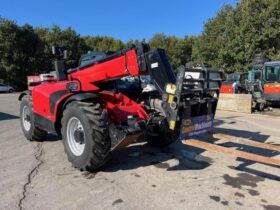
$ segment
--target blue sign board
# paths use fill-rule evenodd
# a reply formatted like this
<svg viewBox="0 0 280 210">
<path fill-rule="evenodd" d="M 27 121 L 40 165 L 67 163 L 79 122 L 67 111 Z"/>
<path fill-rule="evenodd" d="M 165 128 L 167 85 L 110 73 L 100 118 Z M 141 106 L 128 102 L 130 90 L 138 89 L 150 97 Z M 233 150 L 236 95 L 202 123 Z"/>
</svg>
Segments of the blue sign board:
<svg viewBox="0 0 280 210">
<path fill-rule="evenodd" d="M 209 115 L 204 115 L 187 119 L 183 119 L 182 122 L 181 129 L 180 140 L 182 140 L 198 135 L 205 133 L 212 130 L 213 124 L 213 114 Z"/>
</svg>

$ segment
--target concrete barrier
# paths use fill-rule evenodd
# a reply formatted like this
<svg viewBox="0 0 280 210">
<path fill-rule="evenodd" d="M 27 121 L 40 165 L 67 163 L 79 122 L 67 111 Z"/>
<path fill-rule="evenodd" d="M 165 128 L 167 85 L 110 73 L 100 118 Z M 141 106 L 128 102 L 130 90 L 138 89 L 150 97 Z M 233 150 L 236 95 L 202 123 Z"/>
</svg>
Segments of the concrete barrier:
<svg viewBox="0 0 280 210">
<path fill-rule="evenodd" d="M 229 111 L 247 113 L 251 113 L 252 109 L 252 95 L 250 94 L 220 94 L 220 95 L 217 108 L 218 110 L 222 110 Z"/>
</svg>

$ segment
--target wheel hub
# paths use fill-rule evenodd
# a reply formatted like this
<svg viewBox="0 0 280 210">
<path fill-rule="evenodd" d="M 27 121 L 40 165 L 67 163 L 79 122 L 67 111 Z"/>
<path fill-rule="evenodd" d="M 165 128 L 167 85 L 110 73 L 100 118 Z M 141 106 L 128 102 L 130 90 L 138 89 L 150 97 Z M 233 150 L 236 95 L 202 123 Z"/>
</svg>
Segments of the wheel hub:
<svg viewBox="0 0 280 210">
<path fill-rule="evenodd" d="M 82 130 L 78 129 L 77 128 L 74 132 L 74 138 L 77 143 L 83 144 L 84 142 L 84 134 Z"/>
<path fill-rule="evenodd" d="M 28 131 L 31 129 L 31 121 L 30 114 L 30 110 L 28 106 L 24 106 L 22 112 L 22 123 L 25 130 Z"/>
<path fill-rule="evenodd" d="M 25 120 L 28 122 L 30 122 L 30 116 L 28 115 L 26 115 L 24 119 Z"/>
<path fill-rule="evenodd" d="M 67 143 L 71 152 L 76 156 L 80 156 L 83 154 L 85 147 L 85 136 L 83 127 L 79 119 L 75 117 L 73 117 L 69 119 L 67 125 L 67 132 L 66 130 L 67 136 Z"/>
</svg>

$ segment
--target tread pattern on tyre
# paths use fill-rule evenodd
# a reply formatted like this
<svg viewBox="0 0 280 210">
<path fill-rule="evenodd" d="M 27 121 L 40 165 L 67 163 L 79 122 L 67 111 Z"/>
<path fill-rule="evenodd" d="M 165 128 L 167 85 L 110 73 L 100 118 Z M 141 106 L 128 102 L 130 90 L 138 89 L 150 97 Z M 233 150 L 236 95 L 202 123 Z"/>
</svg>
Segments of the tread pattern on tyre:
<svg viewBox="0 0 280 210">
<path fill-rule="evenodd" d="M 100 168 L 107 160 L 109 155 L 111 143 L 109 136 L 108 125 L 107 113 L 102 107 L 100 103 L 80 102 L 75 101 L 68 104 L 63 114 L 62 123 L 62 130 L 64 127 L 65 131 L 62 131 L 64 145 L 67 140 L 65 134 L 67 123 L 64 116 L 69 114 L 69 110 L 71 107 L 75 109 L 79 109 L 83 113 L 87 120 L 89 124 L 91 129 L 84 131 L 89 132 L 90 140 L 93 141 L 92 148 L 90 148 L 90 152 L 89 156 L 85 162 L 80 164 L 78 163 L 73 163 L 65 147 L 65 152 L 67 153 L 68 159 L 72 163 L 74 167 L 78 168 L 83 171 L 85 170 L 90 171 L 94 171 Z"/>
<path fill-rule="evenodd" d="M 34 115 L 33 110 L 33 106 L 32 99 L 31 95 L 24 95 L 21 102 L 26 101 L 29 106 L 31 110 L 30 111 L 32 115 L 33 115 L 31 119 L 34 122 L 30 122 L 33 124 L 31 129 L 31 134 L 28 135 L 28 137 L 26 136 L 27 139 L 31 141 L 42 140 L 45 138 L 48 133 L 46 131 L 42 130 L 39 128 L 35 126 Z M 22 124 L 22 121 L 21 122 Z"/>
</svg>

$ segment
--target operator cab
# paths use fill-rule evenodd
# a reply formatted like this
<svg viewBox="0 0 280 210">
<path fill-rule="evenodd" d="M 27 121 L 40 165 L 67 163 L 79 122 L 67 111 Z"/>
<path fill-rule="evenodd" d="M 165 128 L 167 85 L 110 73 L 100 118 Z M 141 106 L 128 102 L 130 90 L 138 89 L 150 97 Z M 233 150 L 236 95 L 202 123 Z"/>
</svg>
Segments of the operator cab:
<svg viewBox="0 0 280 210">
<path fill-rule="evenodd" d="M 264 75 L 265 75 L 264 77 L 266 82 L 271 83 L 280 82 L 280 62 L 266 62 L 265 64 Z"/>
<path fill-rule="evenodd" d="M 113 80 L 115 81 L 111 81 L 101 82 L 103 83 L 98 85 L 103 89 L 112 90 L 114 89 L 128 96 L 133 99 L 137 97 L 142 91 L 146 92 L 154 90 L 156 89 L 149 84 L 152 83 L 147 81 L 150 79 L 146 78 L 151 76 L 129 76 L 121 78 Z M 77 68 L 81 69 L 85 68 L 96 63 L 102 62 L 108 58 L 112 57 L 117 53 L 112 51 L 104 52 L 99 51 L 93 52 L 95 51 L 89 51 L 89 52 L 81 57 L 79 61 L 79 67 Z"/>
<path fill-rule="evenodd" d="M 89 52 L 81 57 L 79 63 L 79 68 L 83 68 L 93 64 L 100 61 L 104 59 L 108 56 L 114 53 L 115 52 L 97 52 L 89 51 Z"/>
</svg>

